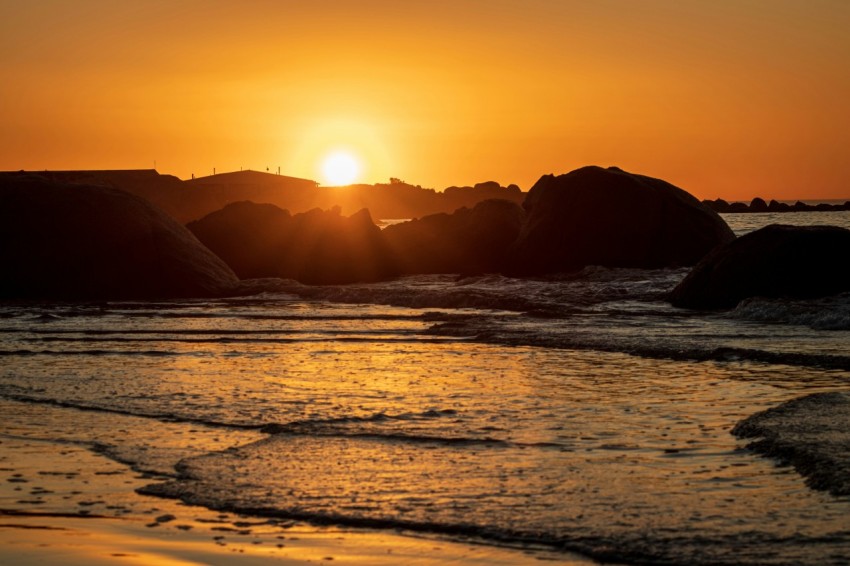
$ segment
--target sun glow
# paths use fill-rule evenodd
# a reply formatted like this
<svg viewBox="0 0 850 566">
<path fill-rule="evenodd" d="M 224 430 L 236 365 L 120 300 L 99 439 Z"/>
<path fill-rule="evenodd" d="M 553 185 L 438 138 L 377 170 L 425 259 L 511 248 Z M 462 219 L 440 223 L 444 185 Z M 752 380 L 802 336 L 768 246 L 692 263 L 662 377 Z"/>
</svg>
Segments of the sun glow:
<svg viewBox="0 0 850 566">
<path fill-rule="evenodd" d="M 326 183 L 333 185 L 348 185 L 356 181 L 360 174 L 361 168 L 360 162 L 351 152 L 339 150 L 331 153 L 326 156 L 322 163 L 322 172 Z"/>
</svg>

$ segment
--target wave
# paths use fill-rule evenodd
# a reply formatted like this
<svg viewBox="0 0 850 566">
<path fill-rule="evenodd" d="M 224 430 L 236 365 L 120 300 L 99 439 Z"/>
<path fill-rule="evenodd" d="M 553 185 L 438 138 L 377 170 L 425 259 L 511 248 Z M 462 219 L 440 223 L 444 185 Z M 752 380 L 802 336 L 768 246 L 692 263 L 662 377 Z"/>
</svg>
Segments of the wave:
<svg viewBox="0 0 850 566">
<path fill-rule="evenodd" d="M 532 474 L 510 467 L 512 461 L 534 462 L 520 447 L 438 444 L 425 451 L 416 446 L 403 450 L 381 446 L 382 439 L 365 439 L 356 447 L 342 440 L 274 438 L 217 453 L 181 460 L 177 478 L 144 486 L 139 493 L 183 501 L 222 512 L 365 528 L 419 531 L 506 544 L 532 544 L 579 553 L 604 562 L 648 564 L 787 564 L 842 563 L 840 551 L 844 548 L 847 532 L 771 532 L 756 525 L 747 529 L 699 528 L 678 522 L 675 517 L 648 528 L 634 528 L 635 515 L 621 514 L 617 510 L 581 508 L 581 512 L 569 512 L 569 476 L 556 485 L 547 483 L 546 474 Z M 397 484 L 395 472 L 417 476 L 410 484 Z M 510 489 L 499 489 L 505 475 L 515 478 Z"/>
<path fill-rule="evenodd" d="M 429 420 L 454 416 L 458 413 L 454 409 L 436 410 L 432 409 L 419 413 L 406 413 L 395 415 L 379 412 L 366 416 L 350 416 L 322 419 L 297 420 L 285 423 L 255 423 L 225 422 L 171 413 L 162 413 L 123 409 L 109 406 L 39 397 L 19 393 L 1 392 L 0 398 L 21 402 L 156 420 L 164 422 L 200 425 L 204 427 L 243 430 L 253 430 L 272 436 L 326 437 L 373 440 L 413 444 L 470 445 L 536 448 L 554 448 L 565 449 L 564 445 L 552 442 L 514 442 L 486 436 L 465 436 L 430 434 L 423 434 L 412 431 L 383 431 L 372 428 L 364 429 L 355 426 L 365 424 L 391 424 L 395 422 L 407 422 Z M 133 462 L 122 460 L 125 465 Z"/>
<path fill-rule="evenodd" d="M 125 351 L 112 349 L 107 350 L 101 349 L 71 350 L 49 350 L 41 349 L 37 350 L 25 349 L 16 349 L 12 350 L 0 350 L 0 357 L 4 356 L 8 357 L 21 356 L 29 357 L 30 356 L 150 356 L 154 357 L 161 356 L 179 356 L 184 354 L 178 352 L 167 351 L 161 350 L 129 350 Z"/>
<path fill-rule="evenodd" d="M 747 446 L 756 452 L 794 466 L 811 488 L 827 491 L 836 496 L 850 496 L 850 459 L 848 455 L 848 425 L 850 421 L 850 395 L 846 392 L 828 392 L 813 394 L 788 401 L 768 410 L 757 413 L 738 423 L 731 432 L 739 438 L 756 439 Z"/>
<path fill-rule="evenodd" d="M 632 355 L 648 358 L 687 361 L 737 362 L 741 361 L 842 370 L 850 370 L 850 355 L 804 352 L 774 351 L 752 348 L 716 345 L 701 345 L 694 343 L 690 336 L 669 334 L 650 338 L 647 333 L 635 332 L 624 336 L 611 334 L 602 327 L 590 332 L 585 328 L 571 333 L 566 325 L 554 332 L 550 329 L 537 327 L 530 329 L 500 325 L 497 319 L 478 319 L 475 324 L 457 322 L 437 324 L 428 329 L 429 333 L 467 338 L 472 341 L 510 346 L 524 346 L 580 350 L 591 350 Z"/>
<path fill-rule="evenodd" d="M 850 294 L 845 293 L 838 295 L 821 299 L 805 300 L 796 300 L 757 298 L 746 299 L 739 304 L 728 316 L 735 319 L 778 324 L 785 324 L 805 326 L 817 330 L 850 330 Z"/>
<path fill-rule="evenodd" d="M 575 306 L 586 306 L 630 297 L 636 300 L 660 300 L 684 277 L 685 270 L 647 270 L 591 266 L 575 272 L 545 277 L 516 279 L 499 275 L 460 276 L 444 275 L 410 276 L 387 282 L 338 286 L 308 286 L 293 281 L 282 282 L 281 287 L 289 297 L 293 295 L 307 299 L 354 304 L 382 304 L 414 308 L 436 308 L 496 310 L 522 312 L 550 309 L 570 309 Z"/>
<path fill-rule="evenodd" d="M 164 422 L 194 424 L 214 428 L 221 428 L 243 430 L 260 430 L 265 424 L 257 423 L 245 423 L 223 422 L 186 416 L 173 413 L 162 413 L 123 409 L 112 406 L 101 405 L 68 400 L 64 400 L 34 396 L 21 393 L 16 393 L 8 391 L 0 392 L 0 398 L 19 402 L 46 405 L 64 408 L 120 415 L 158 420 Z"/>
<path fill-rule="evenodd" d="M 389 331 L 349 330 L 342 329 L 330 331 L 318 330 L 274 329 L 270 330 L 224 329 L 145 329 L 117 328 L 108 330 L 100 329 L 43 329 L 9 328 L 0 330 L 0 334 L 31 334 L 37 336 L 64 336 L 71 335 L 94 336 L 112 336 L 116 335 L 137 336 L 166 336 L 170 335 L 183 336 L 189 335 L 208 336 L 268 336 L 292 334 L 317 333 L 354 334 L 387 333 Z M 414 333 L 416 332 L 404 329 L 392 329 L 392 333 Z M 49 338 L 36 338 L 32 340 L 46 340 Z"/>
<path fill-rule="evenodd" d="M 26 339 L 22 341 L 77 343 L 97 343 L 101 344 L 120 343 L 150 343 L 219 344 L 291 344 L 313 342 L 355 343 L 429 343 L 434 344 L 459 341 L 460 337 L 428 337 L 412 333 L 406 337 L 388 336 L 383 332 L 375 332 L 373 336 L 366 332 L 356 332 L 354 336 L 341 336 L 335 333 L 309 332 L 307 336 L 291 338 L 172 338 L 165 336 L 150 339 L 119 337 L 100 338 L 82 337 L 47 337 L 35 339 Z M 0 356 L 65 355 L 86 355 L 90 356 L 113 355 L 164 356 L 175 355 L 185 355 L 184 353 L 159 350 L 150 350 L 130 351 L 94 349 L 80 350 L 39 350 L 18 349 L 0 351 Z M 311 334 L 324 334 L 326 335 L 317 337 Z"/>
</svg>

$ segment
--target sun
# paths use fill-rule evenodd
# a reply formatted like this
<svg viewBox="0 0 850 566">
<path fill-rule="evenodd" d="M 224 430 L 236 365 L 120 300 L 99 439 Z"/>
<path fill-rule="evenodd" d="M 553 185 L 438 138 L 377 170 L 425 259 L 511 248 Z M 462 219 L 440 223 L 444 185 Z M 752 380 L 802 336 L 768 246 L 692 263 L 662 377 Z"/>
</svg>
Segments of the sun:
<svg viewBox="0 0 850 566">
<path fill-rule="evenodd" d="M 322 171 L 325 181 L 331 185 L 348 185 L 354 182 L 360 174 L 361 166 L 359 161 L 351 152 L 340 150 L 331 153 L 326 156 L 322 163 Z"/>
</svg>

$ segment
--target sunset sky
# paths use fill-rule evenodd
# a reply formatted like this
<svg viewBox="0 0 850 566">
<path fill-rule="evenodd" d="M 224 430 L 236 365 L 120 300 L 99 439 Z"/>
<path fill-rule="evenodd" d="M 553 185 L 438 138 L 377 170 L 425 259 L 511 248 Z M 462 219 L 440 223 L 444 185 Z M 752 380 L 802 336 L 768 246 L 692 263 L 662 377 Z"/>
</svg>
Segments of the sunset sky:
<svg viewBox="0 0 850 566">
<path fill-rule="evenodd" d="M 357 157 L 361 182 L 384 182 L 391 176 L 436 189 L 491 180 L 528 189 L 544 173 L 563 173 L 586 164 L 610 165 L 666 179 L 703 198 L 850 198 L 850 1 L 527 0 L 523 1 L 226 1 L 0 0 L 0 169 L 156 168 L 183 178 L 248 168 L 322 180 L 322 159 L 338 150 Z"/>
</svg>

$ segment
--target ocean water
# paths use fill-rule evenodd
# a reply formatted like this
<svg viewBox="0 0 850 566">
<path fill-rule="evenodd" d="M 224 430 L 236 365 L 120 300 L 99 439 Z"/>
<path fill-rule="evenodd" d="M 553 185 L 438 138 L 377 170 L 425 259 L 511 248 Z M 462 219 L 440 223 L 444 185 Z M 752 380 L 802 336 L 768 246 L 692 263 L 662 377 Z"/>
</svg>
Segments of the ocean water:
<svg viewBox="0 0 850 566">
<path fill-rule="evenodd" d="M 754 413 L 808 393 L 845 390 L 850 386 L 850 295 L 812 301 L 750 300 L 731 311 L 709 314 L 673 309 L 663 300 L 687 270 L 633 270 L 596 268 L 558 277 L 518 280 L 495 276 L 422 276 L 375 284 L 315 287 L 286 282 L 258 296 L 235 299 L 154 303 L 0 304 L 0 438 L 34 438 L 87 447 L 153 476 L 144 493 L 226 511 L 381 529 L 408 529 L 476 539 L 492 545 L 532 543 L 608 561 L 643 564 L 844 564 L 850 561 L 850 500 L 810 489 L 795 471 L 755 454 L 729 432 L 736 423 Z M 780 222 L 850 225 L 850 213 L 781 214 Z M 775 220 L 771 214 L 726 215 L 735 232 L 742 233 Z"/>
</svg>

